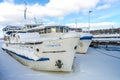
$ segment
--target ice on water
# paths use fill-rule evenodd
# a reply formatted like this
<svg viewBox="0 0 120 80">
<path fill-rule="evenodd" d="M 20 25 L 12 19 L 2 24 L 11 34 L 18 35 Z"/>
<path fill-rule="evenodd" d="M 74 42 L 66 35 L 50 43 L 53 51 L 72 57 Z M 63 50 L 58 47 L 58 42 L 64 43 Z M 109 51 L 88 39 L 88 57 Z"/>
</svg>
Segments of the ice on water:
<svg viewBox="0 0 120 80">
<path fill-rule="evenodd" d="M 36 71 L 32 70 L 25 66 L 21 64 L 13 58 L 0 49 L 0 80 L 120 80 L 120 59 L 119 59 L 112 57 L 106 55 L 101 53 L 102 52 L 106 53 L 111 55 L 120 57 L 120 52 L 118 51 L 109 51 L 104 49 L 98 48 L 89 48 L 87 54 L 76 54 L 73 66 L 73 71 L 71 72 L 66 72 L 68 73 L 62 72 L 52 72 Z M 0 41 L 0 46 L 2 45 L 2 41 Z"/>
</svg>

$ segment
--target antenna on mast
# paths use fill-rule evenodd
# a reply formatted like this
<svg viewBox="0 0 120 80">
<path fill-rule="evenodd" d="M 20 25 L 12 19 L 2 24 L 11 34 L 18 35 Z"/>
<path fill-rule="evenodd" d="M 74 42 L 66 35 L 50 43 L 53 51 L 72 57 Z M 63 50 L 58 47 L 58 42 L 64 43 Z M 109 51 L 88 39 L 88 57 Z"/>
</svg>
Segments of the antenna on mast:
<svg viewBox="0 0 120 80">
<path fill-rule="evenodd" d="M 24 11 L 24 18 L 26 21 L 26 16 L 27 8 L 27 4 L 25 0 L 24 1 L 25 8 Z"/>
<path fill-rule="evenodd" d="M 27 16 L 27 4 L 26 0 L 24 0 L 24 8 L 25 6 L 24 13 L 24 18 L 26 21 Z M 37 23 L 37 20 L 35 16 L 33 16 L 34 22 Z M 31 14 L 33 13 L 28 11 L 28 13 L 32 13 Z"/>
<path fill-rule="evenodd" d="M 75 18 L 75 23 L 77 29 L 77 18 Z"/>
</svg>

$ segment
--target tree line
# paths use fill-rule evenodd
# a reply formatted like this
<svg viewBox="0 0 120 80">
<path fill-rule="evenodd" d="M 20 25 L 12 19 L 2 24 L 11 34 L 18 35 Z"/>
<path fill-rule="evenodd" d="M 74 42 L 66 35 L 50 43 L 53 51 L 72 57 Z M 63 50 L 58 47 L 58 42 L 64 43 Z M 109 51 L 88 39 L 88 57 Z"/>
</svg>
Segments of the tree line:
<svg viewBox="0 0 120 80">
<path fill-rule="evenodd" d="M 105 29 L 95 30 L 91 30 L 90 33 L 94 35 L 101 34 L 120 34 L 120 28 L 111 28 L 109 29 Z"/>
</svg>

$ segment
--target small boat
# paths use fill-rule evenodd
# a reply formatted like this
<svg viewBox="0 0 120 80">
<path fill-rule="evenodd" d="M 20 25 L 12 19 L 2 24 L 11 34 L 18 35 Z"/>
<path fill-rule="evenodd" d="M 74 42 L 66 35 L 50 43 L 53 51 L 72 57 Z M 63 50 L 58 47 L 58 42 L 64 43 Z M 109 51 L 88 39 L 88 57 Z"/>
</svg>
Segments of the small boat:
<svg viewBox="0 0 120 80">
<path fill-rule="evenodd" d="M 40 26 L 34 27 L 24 30 L 8 30 L 2 29 L 5 30 L 4 39 L 4 43 L 2 47 L 2 49 L 21 63 L 27 66 L 32 69 L 36 70 L 51 71 L 72 71 L 72 67 L 74 59 L 74 57 L 77 47 L 79 40 L 79 36 L 74 33 L 70 32 L 68 26 L 62 26 L 58 25 L 52 26 L 46 26 L 42 25 Z"/>
</svg>

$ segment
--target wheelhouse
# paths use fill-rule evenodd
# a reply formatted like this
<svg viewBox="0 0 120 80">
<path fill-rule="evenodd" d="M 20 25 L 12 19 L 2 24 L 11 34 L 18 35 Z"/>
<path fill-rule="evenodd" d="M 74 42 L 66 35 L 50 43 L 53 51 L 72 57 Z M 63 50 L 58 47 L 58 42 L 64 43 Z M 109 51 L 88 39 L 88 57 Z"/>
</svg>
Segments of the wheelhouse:
<svg viewBox="0 0 120 80">
<path fill-rule="evenodd" d="M 27 31 L 30 32 L 39 32 L 39 34 L 43 34 L 52 33 L 65 33 L 69 31 L 69 27 L 67 26 L 46 26 L 43 28 L 39 28 L 41 27 L 33 29 Z"/>
</svg>

